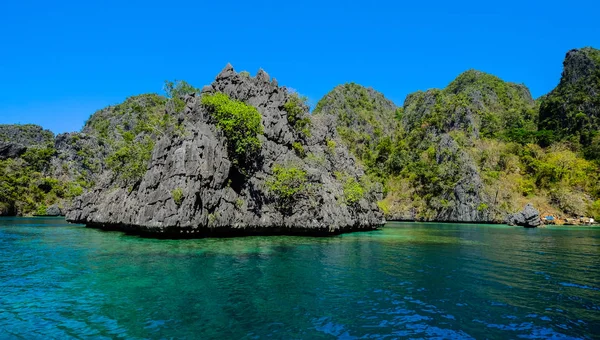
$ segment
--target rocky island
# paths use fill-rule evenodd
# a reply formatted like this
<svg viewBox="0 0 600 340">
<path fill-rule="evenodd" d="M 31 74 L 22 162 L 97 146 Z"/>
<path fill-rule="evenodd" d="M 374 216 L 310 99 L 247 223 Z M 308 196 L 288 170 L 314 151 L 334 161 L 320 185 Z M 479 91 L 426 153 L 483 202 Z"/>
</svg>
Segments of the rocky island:
<svg viewBox="0 0 600 340">
<path fill-rule="evenodd" d="M 184 105 L 180 111 L 171 111 L 176 125 L 166 130 L 153 147 L 147 168 L 140 172 L 141 177 L 132 180 L 120 178 L 117 171 L 108 169 L 94 189 L 76 198 L 66 217 L 69 221 L 95 227 L 117 229 L 146 234 L 182 235 L 283 234 L 322 234 L 374 229 L 382 225 L 385 219 L 375 203 L 381 198 L 382 187 L 376 183 L 370 183 L 359 165 L 339 141 L 330 117 L 310 117 L 308 109 L 296 95 L 279 86 L 262 70 L 254 77 L 236 73 L 229 64 L 217 77 L 215 82 L 198 93 L 193 92 L 181 97 Z"/>
</svg>

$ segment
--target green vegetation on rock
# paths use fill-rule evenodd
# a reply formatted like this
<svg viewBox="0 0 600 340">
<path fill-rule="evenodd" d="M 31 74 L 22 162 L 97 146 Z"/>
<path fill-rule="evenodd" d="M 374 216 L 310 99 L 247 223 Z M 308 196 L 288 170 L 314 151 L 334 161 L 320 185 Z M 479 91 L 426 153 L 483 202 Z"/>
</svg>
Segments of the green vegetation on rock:
<svg viewBox="0 0 600 340">
<path fill-rule="evenodd" d="M 544 215 L 568 217 L 600 216 L 600 50 L 585 48 L 567 53 L 560 83 L 553 91 L 534 101 L 525 85 L 506 82 L 495 76 L 474 70 L 465 71 L 443 89 L 432 89 L 409 94 L 401 108 L 374 90 L 352 83 L 338 86 L 319 101 L 313 114 L 335 116 L 310 118 L 306 98 L 294 93 L 283 96 L 277 106 L 289 124 L 285 143 L 307 167 L 322 167 L 346 152 L 335 143 L 341 140 L 365 169 L 365 177 L 337 174 L 345 194 L 338 200 L 354 207 L 369 193 L 370 182 L 381 182 L 387 196 L 378 204 L 388 218 L 454 221 L 502 221 L 508 213 L 515 212 L 530 201 Z M 185 114 L 201 109 L 226 139 L 228 155 L 239 175 L 248 175 L 261 149 L 264 131 L 261 114 L 256 108 L 223 93 L 209 91 L 199 98 L 200 90 L 183 81 L 165 82 L 165 96 L 146 94 L 127 98 L 123 103 L 97 111 L 86 123 L 82 132 L 57 136 L 35 125 L 0 126 L 0 143 L 4 151 L 0 158 L 0 214 L 40 214 L 53 205 L 61 205 L 90 188 L 105 169 L 112 170 L 119 186 L 133 187 L 145 176 L 158 139 L 167 138 L 183 142 L 192 122 L 185 120 Z M 312 186 L 307 185 L 308 168 L 291 164 L 274 166 L 266 189 L 287 209 Z M 273 84 L 263 70 L 254 78 L 243 72 L 238 78 L 229 66 L 221 76 L 234 81 L 221 87 L 226 92 L 240 81 Z M 318 121 L 334 122 L 339 136 L 331 135 L 314 143 L 321 132 Z M 182 203 L 183 191 L 179 187 L 170 193 L 177 206 Z M 237 191 L 240 187 L 237 174 L 230 172 L 228 180 Z"/>
<path fill-rule="evenodd" d="M 53 144 L 54 135 L 50 130 L 45 130 L 40 126 L 32 124 L 17 124 L 15 125 L 0 125 L 0 142 L 4 142 L 17 143 L 25 146 Z"/>
<path fill-rule="evenodd" d="M 600 160 L 597 150 L 599 141 L 600 119 L 600 50 L 592 48 L 584 48 L 579 50 L 573 50 L 568 53 L 564 62 L 564 69 L 559 85 L 547 95 L 540 99 L 540 110 L 539 129 L 551 131 L 555 135 L 555 139 L 565 140 L 573 144 L 576 149 L 584 149 L 585 155 L 590 159 Z"/>
<path fill-rule="evenodd" d="M 174 201 L 178 206 L 182 204 L 183 200 L 183 190 L 180 188 L 175 188 L 171 193 L 172 197 Z"/>
<path fill-rule="evenodd" d="M 409 94 L 402 108 L 393 109 L 393 105 L 375 105 L 383 96 L 354 84 L 339 86 L 322 99 L 315 110 L 317 114 L 332 114 L 338 117 L 337 128 L 343 141 L 365 166 L 369 175 L 383 183 L 387 197 L 378 204 L 389 219 L 453 220 L 460 221 L 502 221 L 507 213 L 516 211 L 530 201 L 545 214 L 574 217 L 594 215 L 594 203 L 600 196 L 598 165 L 584 159 L 583 154 L 591 160 L 600 152 L 600 137 L 591 132 L 591 141 L 587 147 L 581 148 L 568 139 L 550 130 L 538 130 L 538 116 L 539 104 L 532 99 L 528 89 L 522 85 L 505 82 L 495 76 L 472 70 L 460 75 L 443 90 L 436 89 Z M 382 121 L 393 128 L 386 130 L 382 129 Z M 589 107 L 600 107 L 596 102 Z M 347 190 L 359 194 L 360 190 Z"/>
<path fill-rule="evenodd" d="M 282 207 L 287 208 L 307 189 L 307 183 L 306 171 L 296 166 L 290 165 L 286 166 L 275 164 L 272 169 L 273 175 L 266 183 L 268 189 L 280 202 Z"/>
<path fill-rule="evenodd" d="M 310 126 L 311 122 L 310 118 L 307 113 L 308 107 L 306 103 L 308 99 L 307 97 L 300 97 L 297 93 L 293 93 L 288 100 L 284 105 L 284 109 L 287 113 L 287 118 L 290 125 L 297 131 L 301 132 L 305 136 L 310 137 Z"/>
<path fill-rule="evenodd" d="M 223 93 L 215 93 L 214 95 L 202 95 L 202 103 L 209 111 L 216 122 L 216 126 L 223 132 L 228 141 L 228 151 L 233 158 L 237 167 L 243 166 L 249 161 L 251 156 L 260 150 L 261 142 L 258 136 L 263 134 L 262 117 L 256 108 L 239 101 L 233 100 Z"/>
<path fill-rule="evenodd" d="M 155 142 L 149 136 L 145 136 L 138 140 L 135 140 L 133 134 L 126 134 L 127 138 L 120 142 L 118 147 L 115 152 L 110 155 L 106 160 L 107 167 L 112 169 L 118 177 L 127 182 L 132 182 L 134 183 L 140 180 L 146 172 L 148 163 L 151 157 Z"/>
<path fill-rule="evenodd" d="M 357 203 L 364 197 L 365 193 L 365 189 L 362 184 L 353 177 L 348 175 L 345 173 L 338 172 L 335 174 L 337 179 L 343 183 L 344 202 L 349 205 L 353 205 Z"/>
<path fill-rule="evenodd" d="M 185 108 L 184 96 L 192 94 L 199 94 L 200 90 L 192 86 L 188 83 L 184 81 L 180 80 L 181 81 L 165 81 L 164 90 L 167 96 L 170 100 L 168 104 L 174 112 L 180 112 Z"/>
<path fill-rule="evenodd" d="M 393 135 L 399 126 L 396 117 L 398 108 L 381 94 L 369 88 L 365 88 L 354 83 L 349 83 L 336 87 L 318 102 L 313 114 L 323 114 L 334 115 L 337 119 L 336 129 L 351 152 L 355 155 L 372 171 L 382 175 L 379 169 L 381 162 L 377 148 L 382 138 Z M 332 144 L 331 149 L 336 148 Z"/>
<path fill-rule="evenodd" d="M 54 150 L 49 148 L 28 149 L 26 158 L 0 160 L 0 215 L 30 215 L 34 214 L 43 215 L 48 206 L 61 203 L 63 199 L 70 199 L 82 193 L 83 189 L 81 183 L 60 180 L 47 175 L 46 170 L 49 165 L 50 158 Z"/>
</svg>

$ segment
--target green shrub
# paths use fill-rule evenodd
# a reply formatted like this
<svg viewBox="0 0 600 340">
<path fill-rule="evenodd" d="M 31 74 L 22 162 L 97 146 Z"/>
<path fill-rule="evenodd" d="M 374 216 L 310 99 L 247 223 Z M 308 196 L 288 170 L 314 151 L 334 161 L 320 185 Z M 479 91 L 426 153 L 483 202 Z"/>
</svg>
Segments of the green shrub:
<svg viewBox="0 0 600 340">
<path fill-rule="evenodd" d="M 305 151 L 303 145 L 299 142 L 295 142 L 291 144 L 294 150 L 299 157 L 305 157 Z"/>
<path fill-rule="evenodd" d="M 68 198 L 73 198 L 83 194 L 83 189 L 81 185 L 77 183 L 68 183 L 67 186 L 65 196 Z"/>
<path fill-rule="evenodd" d="M 354 204 L 361 200 L 364 195 L 364 191 L 362 187 L 358 181 L 351 177 L 346 180 L 344 184 L 344 193 L 345 199 L 348 204 Z"/>
<path fill-rule="evenodd" d="M 238 74 L 242 77 L 246 78 L 250 78 L 251 75 L 250 74 L 248 71 L 242 71 Z"/>
<path fill-rule="evenodd" d="M 96 131 L 99 136 L 104 139 L 108 138 L 109 134 L 109 132 L 110 122 L 107 120 L 94 117 L 95 119 L 91 120 L 89 123 L 92 129 Z"/>
<path fill-rule="evenodd" d="M 230 99 L 226 94 L 220 93 L 216 93 L 213 95 L 204 95 L 202 98 L 202 103 L 209 111 L 216 122 L 216 126 L 224 133 L 228 141 L 228 152 L 233 159 L 233 163 L 239 168 L 246 164 L 250 156 L 260 151 L 261 143 L 258 135 L 262 134 L 264 129 L 261 122 L 261 116 L 255 107 L 246 104 L 242 102 Z"/>
<path fill-rule="evenodd" d="M 113 153 L 107 157 L 106 163 L 109 169 L 113 170 L 117 177 L 127 182 L 136 182 L 140 180 L 146 172 L 147 170 L 148 163 L 151 158 L 155 142 L 148 136 L 145 136 L 142 140 L 124 143 Z"/>
<path fill-rule="evenodd" d="M 306 190 L 307 186 L 306 171 L 294 166 L 288 166 L 274 165 L 273 169 L 273 174 L 271 178 L 267 180 L 266 184 L 269 191 L 279 198 L 283 205 L 288 205 L 297 199 L 296 198 Z"/>
<path fill-rule="evenodd" d="M 593 203 L 591 208 L 590 215 L 598 222 L 600 222 L 600 198 Z"/>
<path fill-rule="evenodd" d="M 289 123 L 295 130 L 300 132 L 306 136 L 310 136 L 310 129 L 311 121 L 309 115 L 305 113 L 307 105 L 306 106 L 307 97 L 300 97 L 294 92 L 288 99 L 288 100 L 284 105 L 284 109 L 287 113 L 287 118 Z"/>
<path fill-rule="evenodd" d="M 40 204 L 37 208 L 35 215 L 42 216 L 46 215 L 47 213 L 47 209 L 46 205 L 42 204 Z"/>
<path fill-rule="evenodd" d="M 390 213 L 390 208 L 389 204 L 385 201 L 378 201 L 377 204 L 378 208 L 386 215 Z"/>
<path fill-rule="evenodd" d="M 336 172 L 335 174 L 337 179 L 343 182 L 343 189 L 344 197 L 346 204 L 351 205 L 355 204 L 363 198 L 365 193 L 365 189 L 363 187 L 360 182 L 359 182 L 353 177 L 341 172 Z"/>
<path fill-rule="evenodd" d="M 171 193 L 172 197 L 174 201 L 178 206 L 182 204 L 183 200 L 183 190 L 180 188 L 175 188 Z"/>
<path fill-rule="evenodd" d="M 245 202 L 242 198 L 239 198 L 237 199 L 235 204 L 238 209 L 243 207 L 243 206 Z"/>
<path fill-rule="evenodd" d="M 56 152 L 54 148 L 50 146 L 44 147 L 32 147 L 28 148 L 26 152 L 21 156 L 31 167 L 37 171 L 42 171 L 46 169 L 49 165 L 52 157 Z"/>
<path fill-rule="evenodd" d="M 327 147 L 329 152 L 332 153 L 335 151 L 336 146 L 336 142 L 333 140 L 328 139 L 326 143 L 327 143 Z"/>
<path fill-rule="evenodd" d="M 188 83 L 182 80 L 177 81 L 165 81 L 164 90 L 170 100 L 172 108 L 175 112 L 181 112 L 185 107 L 185 103 L 182 98 L 186 95 L 196 93 L 200 93 L 200 90 L 194 87 Z"/>
</svg>

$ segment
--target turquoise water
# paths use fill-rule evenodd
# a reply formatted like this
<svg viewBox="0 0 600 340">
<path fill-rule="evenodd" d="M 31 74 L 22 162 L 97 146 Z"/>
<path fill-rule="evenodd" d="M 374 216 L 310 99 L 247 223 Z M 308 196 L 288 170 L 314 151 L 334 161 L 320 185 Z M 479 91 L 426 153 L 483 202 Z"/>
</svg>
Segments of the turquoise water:
<svg viewBox="0 0 600 340">
<path fill-rule="evenodd" d="M 63 219 L 33 218 L 0 219 L 0 338 L 123 338 L 276 339 L 483 338 L 520 338 L 531 339 L 600 337 L 600 228 L 564 228 L 528 229 L 499 226 L 391 223 L 381 231 L 350 234 L 328 238 L 288 237 L 259 237 L 189 240 L 153 240 L 65 224 Z"/>
</svg>

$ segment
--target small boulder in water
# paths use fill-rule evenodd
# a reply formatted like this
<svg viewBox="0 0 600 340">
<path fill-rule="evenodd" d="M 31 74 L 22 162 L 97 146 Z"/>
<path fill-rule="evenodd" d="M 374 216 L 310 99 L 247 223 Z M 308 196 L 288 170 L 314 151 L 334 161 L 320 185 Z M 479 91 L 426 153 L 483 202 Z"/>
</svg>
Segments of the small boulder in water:
<svg viewBox="0 0 600 340">
<path fill-rule="evenodd" d="M 517 213 L 509 215 L 506 220 L 506 223 L 513 226 L 517 225 L 522 226 L 528 228 L 533 228 L 537 227 L 542 224 L 539 211 L 533 207 L 534 206 L 530 203 L 525 206 L 523 210 Z"/>
<path fill-rule="evenodd" d="M 46 211 L 46 215 L 49 216 L 62 216 L 63 214 L 63 213 L 59 207 L 55 204 L 48 207 L 47 207 Z"/>
</svg>

